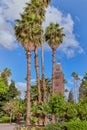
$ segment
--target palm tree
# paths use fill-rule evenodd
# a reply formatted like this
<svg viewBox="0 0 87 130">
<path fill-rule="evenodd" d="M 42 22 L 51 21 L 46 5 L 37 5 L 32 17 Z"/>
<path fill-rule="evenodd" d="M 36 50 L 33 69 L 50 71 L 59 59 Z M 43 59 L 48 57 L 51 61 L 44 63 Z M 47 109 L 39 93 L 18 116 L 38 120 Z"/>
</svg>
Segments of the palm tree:
<svg viewBox="0 0 87 130">
<path fill-rule="evenodd" d="M 65 34 L 63 34 L 63 28 L 59 28 L 59 24 L 50 23 L 50 25 L 46 28 L 45 39 L 48 43 L 50 46 L 52 50 L 52 90 L 54 94 L 54 73 L 55 65 L 54 67 L 55 63 L 55 56 L 56 50 L 61 43 L 62 43 L 63 39 L 63 36 L 64 38 Z"/>
<path fill-rule="evenodd" d="M 43 33 L 41 34 L 41 38 L 42 46 L 41 44 L 42 54 L 42 80 L 43 94 L 43 102 L 46 103 L 46 84 L 45 77 L 44 64 L 44 40 Z M 51 1 L 52 0 L 39 0 L 44 3 L 43 4 L 43 5 L 45 8 L 48 7 L 48 6 Z M 47 116 L 45 114 L 44 122 L 44 126 L 47 122 Z"/>
<path fill-rule="evenodd" d="M 77 82 L 79 79 L 78 74 L 76 72 L 72 72 L 72 76 L 74 79 L 74 100 L 76 103 L 77 99 Z"/>
<path fill-rule="evenodd" d="M 31 30 L 32 34 L 32 38 L 34 45 L 35 58 L 35 62 L 36 74 L 37 80 L 38 94 L 38 101 L 40 104 L 41 100 L 41 95 L 40 80 L 39 68 L 38 61 L 38 53 L 37 52 L 38 46 L 42 45 L 41 44 L 41 35 L 43 31 L 42 27 L 42 23 L 44 19 L 45 13 L 45 11 L 43 7 L 43 3 L 36 0 L 32 0 L 33 5 L 32 9 L 33 7 L 33 11 L 31 8 L 32 11 L 33 19 L 34 22 L 32 24 L 32 29 Z M 39 124 L 41 124 L 40 119 L 39 120 Z"/>
<path fill-rule="evenodd" d="M 36 0 L 32 0 L 36 3 L 35 4 L 37 7 L 35 11 L 36 12 L 35 15 L 35 22 L 33 26 L 33 30 L 32 28 L 33 32 L 33 39 L 35 48 L 34 53 L 35 51 L 35 63 L 36 73 L 37 79 L 38 93 L 38 101 L 41 102 L 41 97 L 40 82 L 40 76 L 39 72 L 38 59 L 38 53 L 37 52 L 38 46 L 41 46 L 42 42 L 41 38 L 42 36 L 43 31 L 42 27 L 42 23 L 44 19 L 45 13 L 45 11 L 43 7 L 43 3 Z"/>
<path fill-rule="evenodd" d="M 37 49 L 38 45 L 42 45 L 42 83 L 43 81 L 42 86 L 44 91 L 43 94 L 43 101 L 46 102 L 46 86 L 45 82 L 44 67 L 44 42 L 43 31 L 39 31 L 42 30 L 42 29 L 39 30 L 40 27 L 42 27 L 42 24 L 45 19 L 45 6 L 46 8 L 49 4 L 51 0 L 37 0 L 39 1 L 35 0 L 32 0 L 33 4 L 34 2 L 37 7 L 37 10 L 35 10 L 36 14 L 35 12 L 36 16 L 35 17 L 36 24 L 34 25 L 38 27 L 37 28 L 36 30 L 38 31 L 38 34 L 33 35 L 37 37 L 35 41 L 35 63 L 36 64 L 37 64 L 36 66 L 35 64 L 36 67 L 35 66 L 36 70 L 37 77 L 38 89 L 38 95 L 40 98 L 39 94 L 40 96 L 40 86 L 39 88 L 40 84 L 40 81 L 38 77 L 39 77 L 38 68 L 38 64 L 39 63 L 36 63 L 37 59 L 38 61 Z M 42 40 L 37 43 L 36 42 L 37 41 L 40 40 Z M 37 36 L 39 33 L 39 37 Z M 39 28 L 38 26 L 39 23 Z M 34 9 L 33 10 L 34 12 Z"/>
<path fill-rule="evenodd" d="M 37 80 L 38 90 L 38 101 L 41 102 L 41 98 L 40 85 L 40 78 L 39 73 L 38 58 L 37 49 L 40 44 L 41 44 L 41 40 L 40 39 L 41 35 L 40 35 L 42 31 L 41 23 L 44 17 L 45 10 L 41 7 L 43 7 L 43 3 L 36 0 L 32 0 L 32 2 L 31 3 L 27 3 L 27 5 L 24 10 L 23 14 L 21 14 L 21 20 L 15 20 L 17 21 L 17 25 L 15 27 L 15 32 L 17 40 L 21 43 L 24 48 L 26 52 L 27 60 L 27 116 L 26 118 L 27 124 L 30 124 L 30 59 L 31 55 L 30 52 L 33 51 L 35 52 L 35 64 Z"/>
<path fill-rule="evenodd" d="M 44 70 L 44 38 L 42 33 L 41 37 L 42 43 L 41 49 L 42 47 L 42 86 L 44 91 L 43 92 L 43 100 L 45 104 L 46 102 L 46 84 Z M 44 3 L 43 4 L 43 5 L 45 8 L 48 7 L 48 6 L 51 1 L 52 0 L 39 0 Z"/>
<path fill-rule="evenodd" d="M 34 49 L 34 44 L 32 40 L 31 27 L 31 25 L 28 21 L 29 19 L 32 24 L 31 20 L 32 22 L 33 17 L 32 12 L 30 12 L 30 16 L 29 17 L 24 13 L 25 14 L 21 14 L 21 20 L 16 20 L 17 23 L 14 28 L 15 28 L 15 34 L 17 39 L 21 44 L 26 52 L 27 64 L 27 108 L 26 117 L 26 121 L 29 126 L 30 122 L 30 105 L 31 107 L 30 102 L 30 87 L 31 89 L 30 82 L 30 68 L 31 64 L 30 61 L 31 55 L 31 51 L 35 50 Z"/>
<path fill-rule="evenodd" d="M 33 0 L 32 1 L 31 3 L 33 4 L 27 3 L 27 7 L 25 9 L 26 13 L 25 11 L 26 15 L 28 15 L 28 19 L 30 16 L 30 20 L 29 18 L 30 21 L 28 21 L 31 25 L 32 26 L 31 29 L 32 40 L 34 44 L 35 59 L 35 66 L 36 70 L 37 82 L 38 86 L 37 84 L 38 88 L 38 101 L 41 102 L 40 86 L 40 78 L 39 73 L 38 58 L 38 54 L 37 52 L 38 44 L 41 42 L 37 39 L 40 39 L 40 35 L 39 32 L 41 28 L 38 23 L 38 22 L 41 18 L 40 13 L 39 15 L 39 10 L 41 13 L 40 9 L 41 10 L 40 6 L 41 8 L 41 3 L 37 2 L 39 1 Z M 30 10 L 31 8 L 31 12 L 30 14 Z"/>
<path fill-rule="evenodd" d="M 46 29 L 45 35 L 45 39 L 48 43 L 50 46 L 52 50 L 52 93 L 54 93 L 54 77 L 55 63 L 55 58 L 56 48 L 62 43 L 63 39 L 63 38 L 65 35 L 63 33 L 63 28 L 59 28 L 59 24 L 50 23 L 50 24 Z M 55 121 L 55 117 L 56 116 L 52 115 L 52 120 L 53 124 Z"/>
<path fill-rule="evenodd" d="M 41 94 L 40 81 L 39 70 L 38 61 L 38 57 L 37 50 L 38 46 L 41 46 L 41 35 L 43 31 L 42 26 L 41 24 L 44 18 L 44 14 L 45 12 L 43 8 L 43 4 L 39 2 L 39 7 L 36 13 L 36 23 L 38 24 L 35 25 L 36 31 L 34 35 L 35 37 L 35 65 L 37 77 L 38 93 L 38 101 L 41 102 Z M 43 10 L 43 11 L 42 12 L 42 10 Z"/>
<path fill-rule="evenodd" d="M 38 100 L 40 104 L 41 101 L 41 92 L 40 84 L 39 71 L 38 72 L 39 68 L 38 65 L 38 61 L 37 48 L 39 44 L 39 47 L 42 43 L 43 45 L 43 39 L 42 41 L 43 36 L 42 33 L 43 35 L 42 24 L 43 20 L 44 20 L 45 13 L 44 9 L 42 13 L 40 10 L 40 17 L 42 18 L 38 19 L 38 24 L 34 26 L 38 28 L 36 29 L 37 31 L 36 36 L 35 34 L 36 38 L 35 36 L 35 65 L 37 77 L 37 81 L 38 91 Z M 45 101 L 46 96 L 46 94 L 45 90 L 46 92 L 45 88 L 45 84 L 44 71 L 44 65 L 43 63 L 42 72 L 42 76 L 43 82 L 42 86 L 44 91 L 44 94 L 42 94 L 43 95 L 44 103 L 46 100 Z M 41 124 L 42 123 L 40 118 L 39 120 L 39 124 Z M 41 11 L 43 9 L 42 7 Z"/>
<path fill-rule="evenodd" d="M 37 8 L 36 12 L 35 21 L 36 21 L 34 27 L 33 25 L 34 29 L 34 33 L 35 31 L 33 39 L 34 37 L 35 41 L 34 39 L 35 43 L 34 41 L 35 45 L 34 43 L 35 47 L 35 64 L 36 68 L 35 66 L 36 70 L 37 78 L 38 89 L 39 103 L 41 101 L 40 96 L 41 98 L 40 93 L 40 86 L 39 88 L 40 84 L 40 81 L 38 77 L 39 77 L 39 74 L 38 71 L 39 73 L 38 68 L 38 64 L 37 60 L 38 62 L 38 57 L 37 52 L 38 44 L 40 46 L 42 43 L 42 83 L 43 81 L 42 86 L 44 91 L 43 94 L 43 101 L 46 102 L 46 86 L 45 82 L 44 67 L 44 49 L 43 51 L 44 45 L 43 47 L 44 43 L 43 45 L 44 41 L 43 32 L 42 27 L 42 23 L 45 19 L 45 11 L 44 7 L 47 7 L 48 3 L 49 5 L 50 0 L 42 0 L 36 1 L 38 0 L 33 0 L 32 2 L 36 3 Z"/>
</svg>

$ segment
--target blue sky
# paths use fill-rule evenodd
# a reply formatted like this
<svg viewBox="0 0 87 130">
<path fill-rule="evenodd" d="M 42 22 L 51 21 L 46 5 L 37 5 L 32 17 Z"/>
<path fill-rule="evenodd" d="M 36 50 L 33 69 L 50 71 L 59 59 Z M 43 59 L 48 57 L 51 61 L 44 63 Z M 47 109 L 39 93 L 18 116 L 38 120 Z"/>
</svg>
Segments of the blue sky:
<svg viewBox="0 0 87 130">
<path fill-rule="evenodd" d="M 87 18 L 86 14 L 87 10 L 87 0 L 51 0 L 51 1 L 50 5 L 46 11 L 46 20 L 43 24 L 43 28 L 45 29 L 49 24 L 51 22 L 57 23 L 57 22 L 62 26 L 64 27 L 64 33 L 66 34 L 66 38 L 64 40 L 62 45 L 57 49 L 56 56 L 56 63 L 58 60 L 59 57 L 60 59 L 65 77 L 65 79 L 71 82 L 71 74 L 74 70 L 76 72 L 81 76 L 85 75 L 84 74 L 86 70 L 87 72 L 87 57 L 86 59 L 87 53 L 87 44 L 86 46 L 87 38 Z M 23 91 L 24 91 L 26 87 L 25 83 L 26 71 L 26 56 L 24 51 L 20 44 L 17 43 L 14 34 L 13 24 L 15 19 L 20 18 L 19 13 L 21 13 L 22 12 L 26 2 L 31 1 L 29 0 L 0 0 L 0 69 L 1 71 L 6 67 L 10 68 L 12 72 L 12 76 L 11 78 L 16 82 L 16 86 Z M 51 61 L 52 59 L 51 54 L 51 50 L 49 46 L 45 43 L 45 76 L 49 78 L 51 77 L 51 66 L 52 68 Z M 33 83 L 35 80 L 34 58 L 34 56 L 32 52 L 31 65 L 31 82 Z M 41 59 L 40 61 L 41 56 L 41 52 L 40 48 L 38 52 L 39 56 L 39 61 L 40 71 L 41 73 Z M 71 86 L 73 85 L 68 83 L 68 87 L 73 87 Z"/>
</svg>

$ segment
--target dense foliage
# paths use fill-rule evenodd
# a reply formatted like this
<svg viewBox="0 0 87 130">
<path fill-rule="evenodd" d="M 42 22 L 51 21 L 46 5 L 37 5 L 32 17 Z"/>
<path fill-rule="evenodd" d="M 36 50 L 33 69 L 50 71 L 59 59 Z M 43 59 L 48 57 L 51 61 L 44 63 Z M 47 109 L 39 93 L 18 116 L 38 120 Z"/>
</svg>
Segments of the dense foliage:
<svg viewBox="0 0 87 130">
<path fill-rule="evenodd" d="M 1 72 L 0 81 L 0 120 L 2 120 L 2 122 L 8 122 L 10 119 L 12 115 L 13 118 L 16 117 L 16 114 L 18 110 L 18 107 L 17 107 L 19 100 L 20 91 L 16 88 L 15 83 L 12 79 L 10 83 L 8 81 L 11 75 L 10 69 L 6 68 Z M 21 110 L 20 107 L 19 109 Z"/>
<path fill-rule="evenodd" d="M 87 128 L 87 121 L 75 120 L 74 121 L 68 122 L 58 122 L 54 124 L 49 124 L 44 127 L 34 127 L 30 128 L 26 126 L 25 126 L 21 127 L 23 126 L 19 127 L 20 126 L 16 127 L 16 130 L 86 130 Z"/>
<path fill-rule="evenodd" d="M 87 121 L 75 120 L 74 121 L 68 122 L 60 122 L 53 124 L 49 124 L 43 129 L 46 130 L 86 130 L 87 128 Z"/>
</svg>

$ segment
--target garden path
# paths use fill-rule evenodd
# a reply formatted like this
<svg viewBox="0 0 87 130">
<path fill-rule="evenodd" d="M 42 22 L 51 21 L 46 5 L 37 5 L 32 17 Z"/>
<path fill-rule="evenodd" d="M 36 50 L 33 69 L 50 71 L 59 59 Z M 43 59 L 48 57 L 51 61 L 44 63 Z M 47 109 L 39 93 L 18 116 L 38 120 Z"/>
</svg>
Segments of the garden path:
<svg viewBox="0 0 87 130">
<path fill-rule="evenodd" d="M 14 127 L 15 129 L 15 124 L 0 124 L 0 130 L 15 130 Z"/>
</svg>

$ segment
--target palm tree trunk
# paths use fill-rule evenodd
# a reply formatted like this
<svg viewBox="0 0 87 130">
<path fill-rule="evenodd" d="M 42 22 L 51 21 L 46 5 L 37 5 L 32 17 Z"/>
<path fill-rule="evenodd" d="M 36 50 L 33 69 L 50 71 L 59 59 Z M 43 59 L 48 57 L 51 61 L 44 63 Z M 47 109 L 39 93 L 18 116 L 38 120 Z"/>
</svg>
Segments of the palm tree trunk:
<svg viewBox="0 0 87 130">
<path fill-rule="evenodd" d="M 46 103 L 46 85 L 44 71 L 44 47 L 43 38 L 42 41 L 42 81 L 43 93 L 43 102 Z M 47 119 L 48 120 L 47 116 L 45 114 L 44 121 L 44 125 L 48 124 L 47 123 Z"/>
<path fill-rule="evenodd" d="M 46 103 L 46 85 L 45 81 L 44 68 L 44 45 L 42 41 L 42 82 L 43 92 L 44 90 L 43 95 L 43 102 Z"/>
<path fill-rule="evenodd" d="M 55 65 L 55 49 L 53 49 L 52 52 L 52 92 L 54 95 L 54 80 L 55 76 L 54 78 Z M 55 123 L 55 117 L 53 113 L 52 116 L 52 123 Z"/>
<path fill-rule="evenodd" d="M 55 52 L 56 54 L 55 49 L 53 49 L 52 52 L 52 92 L 54 95 L 54 78 L 56 77 L 54 77 L 55 65 Z"/>
<path fill-rule="evenodd" d="M 10 125 L 12 122 L 12 112 L 10 112 Z"/>
<path fill-rule="evenodd" d="M 74 76 L 73 75 L 74 81 L 74 101 L 76 104 L 76 81 Z"/>
<path fill-rule="evenodd" d="M 39 70 L 38 59 L 37 48 L 35 48 L 35 63 L 36 73 L 37 81 L 38 93 L 38 101 L 40 104 L 41 100 L 41 94 L 40 81 L 40 77 Z"/>
<path fill-rule="evenodd" d="M 38 93 L 38 100 L 39 104 L 41 101 L 41 94 L 40 81 L 40 77 L 39 70 L 38 59 L 37 48 L 35 48 L 35 62 L 36 74 L 37 81 Z M 38 121 L 39 125 L 42 125 L 42 121 L 40 117 L 39 117 Z"/>
<path fill-rule="evenodd" d="M 30 105 L 31 107 L 30 98 L 30 86 L 31 88 L 30 83 L 30 61 L 31 55 L 29 51 L 26 52 L 27 62 L 27 112 L 26 119 L 27 125 L 30 125 Z"/>
</svg>

